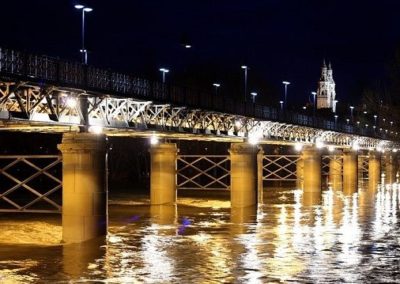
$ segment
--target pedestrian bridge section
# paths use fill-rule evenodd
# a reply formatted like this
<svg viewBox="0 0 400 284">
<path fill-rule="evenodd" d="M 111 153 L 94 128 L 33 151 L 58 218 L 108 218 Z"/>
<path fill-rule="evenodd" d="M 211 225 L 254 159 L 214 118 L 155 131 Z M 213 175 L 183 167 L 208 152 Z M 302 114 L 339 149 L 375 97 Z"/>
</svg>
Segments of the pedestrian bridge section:
<svg viewBox="0 0 400 284">
<path fill-rule="evenodd" d="M 124 74 L 45 56 L 33 55 L 8 49 L 0 48 L 0 129 L 5 130 L 40 132 L 56 132 L 61 133 L 88 130 L 96 133 L 103 132 L 108 135 L 143 136 L 153 136 L 177 139 L 191 139 L 239 142 L 247 140 L 253 143 L 304 144 L 323 144 L 343 148 L 353 147 L 363 149 L 387 149 L 400 148 L 395 140 L 398 133 L 361 128 L 291 112 L 283 112 L 273 108 L 250 103 L 237 102 L 213 95 L 151 81 Z"/>
</svg>

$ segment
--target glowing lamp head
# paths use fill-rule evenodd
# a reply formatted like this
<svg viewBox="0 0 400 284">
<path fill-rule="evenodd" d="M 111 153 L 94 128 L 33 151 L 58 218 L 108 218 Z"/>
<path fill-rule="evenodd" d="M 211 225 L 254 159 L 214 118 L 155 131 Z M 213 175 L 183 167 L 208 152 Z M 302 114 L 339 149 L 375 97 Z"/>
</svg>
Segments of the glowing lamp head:
<svg viewBox="0 0 400 284">
<path fill-rule="evenodd" d="M 360 148 L 359 144 L 357 144 L 359 143 L 355 141 L 354 143 L 353 141 L 352 148 L 354 151 L 358 151 Z"/>
<path fill-rule="evenodd" d="M 316 144 L 315 144 L 318 149 L 321 149 L 325 146 L 323 141 L 319 139 L 317 139 Z"/>
<path fill-rule="evenodd" d="M 150 139 L 150 144 L 153 145 L 157 145 L 159 142 L 159 140 L 157 136 L 153 135 L 152 135 Z"/>
<path fill-rule="evenodd" d="M 169 73 L 169 69 L 165 68 L 161 68 L 158 70 L 164 73 Z"/>
<path fill-rule="evenodd" d="M 74 6 L 76 9 L 83 9 L 84 7 L 84 5 L 82 5 L 78 4 Z"/>
<path fill-rule="evenodd" d="M 237 128 L 241 128 L 242 127 L 242 123 L 241 120 L 237 120 L 235 121 L 235 125 Z"/>
<path fill-rule="evenodd" d="M 77 105 L 77 99 L 73 97 L 68 97 L 66 101 L 66 105 L 70 108 L 75 108 Z"/>
<path fill-rule="evenodd" d="M 248 66 L 244 65 L 242 65 L 241 68 L 246 70 L 247 68 L 248 70 Z"/>
<path fill-rule="evenodd" d="M 248 143 L 252 145 L 257 145 L 259 142 L 259 138 L 255 135 L 251 135 L 250 137 L 249 135 Z"/>
<path fill-rule="evenodd" d="M 93 126 L 89 127 L 89 132 L 95 134 L 102 134 L 103 132 L 103 128 L 100 126 Z"/>
<path fill-rule="evenodd" d="M 290 82 L 286 81 L 281 82 L 285 85 L 290 85 Z"/>
<path fill-rule="evenodd" d="M 297 151 L 298 152 L 302 150 L 303 146 L 304 145 L 300 143 L 296 143 L 294 146 L 295 151 Z"/>
<path fill-rule="evenodd" d="M 84 8 L 83 9 L 84 12 L 89 12 L 93 11 L 93 9 L 88 7 L 86 7 Z"/>
</svg>

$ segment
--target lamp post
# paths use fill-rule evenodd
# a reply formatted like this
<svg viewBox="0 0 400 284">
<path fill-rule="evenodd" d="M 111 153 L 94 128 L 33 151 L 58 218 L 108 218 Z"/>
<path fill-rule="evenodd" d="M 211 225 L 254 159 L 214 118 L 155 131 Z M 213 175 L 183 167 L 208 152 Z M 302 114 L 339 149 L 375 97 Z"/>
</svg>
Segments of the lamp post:
<svg viewBox="0 0 400 284">
<path fill-rule="evenodd" d="M 315 120 L 316 108 L 316 94 L 318 93 L 314 92 L 311 92 L 311 93 L 313 96 L 313 120 Z"/>
<path fill-rule="evenodd" d="M 241 67 L 244 71 L 244 100 L 246 103 L 247 99 L 247 84 L 248 68 L 249 70 L 248 66 L 244 65 L 241 66 Z"/>
<path fill-rule="evenodd" d="M 217 97 L 218 93 L 218 88 L 222 85 L 219 83 L 213 83 L 213 85 L 215 88 L 215 94 Z"/>
<path fill-rule="evenodd" d="M 256 92 L 252 92 L 250 93 L 252 97 L 252 101 L 254 105 L 255 103 L 255 99 L 257 95 L 257 93 Z"/>
<path fill-rule="evenodd" d="M 372 116 L 374 117 L 374 124 L 376 127 L 377 123 L 377 115 Z"/>
<path fill-rule="evenodd" d="M 283 107 L 284 101 L 281 100 L 280 102 L 279 100 L 280 106 L 281 111 L 283 111 Z"/>
<path fill-rule="evenodd" d="M 337 123 L 338 115 L 335 114 L 334 116 L 335 122 L 335 129 L 337 127 Z"/>
<path fill-rule="evenodd" d="M 290 82 L 286 81 L 281 82 L 284 84 L 284 105 L 286 109 L 287 107 L 287 86 L 290 85 Z"/>
<path fill-rule="evenodd" d="M 85 5 L 78 5 L 80 4 L 73 6 L 77 9 L 82 11 L 82 46 L 80 50 L 80 51 L 82 54 L 82 62 L 85 64 L 87 64 L 88 58 L 87 50 L 85 47 L 85 13 L 93 11 L 93 9 L 89 7 L 83 6 Z"/>
<path fill-rule="evenodd" d="M 169 73 L 169 69 L 165 68 L 161 68 L 158 70 L 162 72 L 162 83 L 166 84 L 165 83 L 166 79 L 166 73 Z"/>
<path fill-rule="evenodd" d="M 339 100 L 334 100 L 333 103 L 333 113 L 336 113 L 336 109 L 338 101 Z"/>
<path fill-rule="evenodd" d="M 350 106 L 350 115 L 351 121 L 353 124 L 353 114 L 354 106 Z"/>
</svg>

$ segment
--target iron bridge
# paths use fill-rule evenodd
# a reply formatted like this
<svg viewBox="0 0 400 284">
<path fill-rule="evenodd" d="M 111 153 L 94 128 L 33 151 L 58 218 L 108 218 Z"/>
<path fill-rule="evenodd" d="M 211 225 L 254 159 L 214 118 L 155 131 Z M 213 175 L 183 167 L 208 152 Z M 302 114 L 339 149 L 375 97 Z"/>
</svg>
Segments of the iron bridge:
<svg viewBox="0 0 400 284">
<path fill-rule="evenodd" d="M 108 135 L 135 136 L 145 137 L 155 135 L 161 138 L 210 140 L 232 142 L 255 140 L 259 143 L 282 144 L 302 143 L 307 144 L 320 142 L 340 148 L 346 148 L 356 145 L 361 149 L 379 148 L 384 149 L 400 148 L 396 140 L 397 133 L 364 129 L 292 112 L 283 113 L 274 108 L 250 103 L 237 102 L 220 97 L 151 81 L 120 73 L 45 56 L 34 55 L 8 49 L 0 48 L 0 130 L 15 131 L 60 133 L 75 131 L 85 128 L 95 132 L 100 130 Z"/>
</svg>

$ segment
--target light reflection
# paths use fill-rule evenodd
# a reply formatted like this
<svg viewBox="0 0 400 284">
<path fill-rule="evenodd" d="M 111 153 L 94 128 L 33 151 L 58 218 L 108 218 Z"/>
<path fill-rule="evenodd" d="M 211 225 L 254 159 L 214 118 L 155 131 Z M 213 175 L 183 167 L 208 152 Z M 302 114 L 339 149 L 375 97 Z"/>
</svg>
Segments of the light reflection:
<svg viewBox="0 0 400 284">
<path fill-rule="evenodd" d="M 265 203 L 261 206 L 231 210 L 221 207 L 213 208 L 218 202 L 190 199 L 191 207 L 146 207 L 144 214 L 137 205 L 129 205 L 131 211 L 122 218 L 114 217 L 111 209 L 110 232 L 105 244 L 99 243 L 86 246 L 60 246 L 58 253 L 51 254 L 51 260 L 60 263 L 68 281 L 74 280 L 113 283 L 237 283 L 303 282 L 312 283 L 322 280 L 334 283 L 338 281 L 362 283 L 365 271 L 381 267 L 380 273 L 391 274 L 399 253 L 395 248 L 398 244 L 398 220 L 400 197 L 398 184 L 379 186 L 371 190 L 367 187 L 347 197 L 341 191 L 323 191 L 319 202 L 305 202 L 303 190 L 276 189 L 265 192 Z M 43 278 L 41 257 L 21 261 L 11 260 L 17 254 L 13 250 L 8 256 L 2 252 L 0 256 L 0 277 L 12 283 L 29 283 Z M 39 277 L 27 273 L 25 267 L 33 270 Z M 184 227 L 183 234 L 178 233 Z"/>
</svg>

